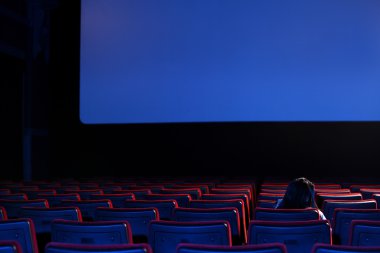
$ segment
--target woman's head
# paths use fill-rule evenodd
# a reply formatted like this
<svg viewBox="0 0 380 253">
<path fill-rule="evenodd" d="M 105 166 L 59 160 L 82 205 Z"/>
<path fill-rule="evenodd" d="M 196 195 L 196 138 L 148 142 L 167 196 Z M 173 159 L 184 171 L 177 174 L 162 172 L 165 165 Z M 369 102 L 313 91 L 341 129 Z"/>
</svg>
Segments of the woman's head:
<svg viewBox="0 0 380 253">
<path fill-rule="evenodd" d="M 314 192 L 314 184 L 310 181 L 304 177 L 300 177 L 293 180 L 288 185 L 281 204 L 281 208 L 300 208 L 315 207 Z"/>
</svg>

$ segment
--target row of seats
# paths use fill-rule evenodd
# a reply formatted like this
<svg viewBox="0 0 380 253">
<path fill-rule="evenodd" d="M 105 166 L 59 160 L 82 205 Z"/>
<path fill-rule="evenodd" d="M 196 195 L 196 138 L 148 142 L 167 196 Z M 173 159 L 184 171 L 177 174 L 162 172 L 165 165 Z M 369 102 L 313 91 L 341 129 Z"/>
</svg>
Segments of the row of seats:
<svg viewBox="0 0 380 253">
<path fill-rule="evenodd" d="M 225 207 L 213 208 L 187 208 L 177 207 L 173 209 L 172 220 L 177 221 L 189 221 L 226 220 L 230 223 L 233 242 L 233 244 L 242 244 L 247 242 L 247 229 L 241 226 L 239 210 L 235 207 L 225 205 Z M 156 207 L 130 208 L 98 207 L 94 209 L 93 221 L 99 221 L 122 220 L 128 220 L 132 227 L 133 234 L 138 242 L 146 242 L 149 222 L 155 220 L 160 220 L 160 212 Z M 353 220 L 367 220 L 380 221 L 380 209 L 374 209 L 336 208 L 334 214 L 334 221 L 331 225 L 334 244 L 349 244 L 349 239 L 351 230 L 350 225 Z M 21 217 L 30 218 L 35 222 L 37 233 L 43 233 L 50 232 L 50 221 L 57 219 L 75 220 L 82 221 L 82 210 L 76 206 L 72 207 L 55 207 L 51 208 L 41 207 L 21 207 L 19 213 Z M 319 214 L 315 208 L 294 210 L 295 209 L 270 209 L 257 207 L 254 211 L 254 217 L 252 221 L 298 221 L 319 220 Z M 1 206 L 0 211 L 0 218 L 5 219 L 7 216 L 5 208 Z"/>
<path fill-rule="evenodd" d="M 153 253 L 153 251 L 149 244 L 130 244 L 108 245 L 86 245 L 66 243 L 58 243 L 52 242 L 47 244 L 46 249 L 46 253 L 96 253 L 100 252 L 107 253 Z M 288 252 L 284 244 L 280 243 L 269 243 L 257 245 L 237 246 L 204 245 L 184 243 L 179 243 L 176 248 L 176 253 L 286 253 Z M 380 253 L 380 247 L 369 247 L 341 246 L 317 243 L 313 247 L 311 253 Z M 4 253 L 22 253 L 22 249 L 17 241 L 0 241 L 0 251 Z"/>
<path fill-rule="evenodd" d="M 33 220 L 26 218 L 0 221 L 0 235 L 1 241 L 8 240 L 16 240 L 24 253 L 35 253 L 42 252 L 50 242 L 55 242 L 71 244 L 100 245 L 140 244 L 133 241 L 131 228 L 128 222 L 120 220 L 110 221 L 89 222 L 55 219 L 51 221 L 51 236 L 42 249 L 37 243 L 44 234 L 36 232 Z M 184 242 L 195 244 L 210 245 L 238 246 L 232 244 L 231 229 L 228 221 L 218 221 L 185 222 L 165 221 L 151 221 L 149 225 L 148 242 L 154 253 L 177 253 L 177 245 Z M 248 243 L 240 246 L 253 245 L 260 245 L 268 243 L 281 242 L 286 246 L 287 251 L 296 253 L 300 252 L 311 252 L 316 243 L 332 244 L 331 228 L 327 220 L 311 220 L 309 221 L 285 222 L 261 221 L 253 221 L 249 224 Z M 380 246 L 379 242 L 380 234 L 380 221 L 356 220 L 352 224 L 352 233 L 350 239 L 350 245 L 367 247 L 372 246 Z"/>
<path fill-rule="evenodd" d="M 30 219 L 36 228 L 40 251 L 45 250 L 49 243 L 65 243 L 86 244 L 91 245 L 100 241 L 104 243 L 112 241 L 116 242 L 117 235 L 106 237 L 109 239 L 100 239 L 101 237 L 91 237 L 88 230 L 93 231 L 94 226 L 101 224 L 103 228 L 108 227 L 110 222 L 127 221 L 129 225 L 122 225 L 131 231 L 132 239 L 128 243 L 137 244 L 146 243 L 156 252 L 160 250 L 162 246 L 155 246 L 149 236 L 149 231 L 155 226 L 155 222 L 175 222 L 186 221 L 186 225 L 193 224 L 188 230 L 185 238 L 180 237 L 176 238 L 163 236 L 164 244 L 173 252 L 175 246 L 179 241 L 196 240 L 205 244 L 211 241 L 215 244 L 232 245 L 241 245 L 247 242 L 247 224 L 250 220 L 251 210 L 254 206 L 255 194 L 255 184 L 236 184 L 232 182 L 223 185 L 217 180 L 199 183 L 157 179 L 156 182 L 141 180 L 121 180 L 107 182 L 103 180 L 96 182 L 67 181 L 63 182 L 37 182 L 0 184 L 0 205 L 7 209 L 10 219 Z M 71 208 L 71 216 L 67 214 L 65 220 L 73 219 L 70 225 L 75 222 L 79 223 L 83 233 L 77 232 L 72 235 L 65 234 L 57 237 L 55 232 L 62 224 L 62 212 Z M 200 204 L 207 199 L 215 199 L 215 208 L 205 208 L 197 212 L 196 220 L 191 222 L 186 212 L 189 208 L 196 209 L 190 205 Z M 218 231 L 208 232 L 206 228 L 216 227 L 223 230 L 222 237 Z M 198 228 L 199 225 L 209 225 L 203 228 Z M 228 206 L 224 207 L 223 202 L 227 202 Z M 92 228 L 86 230 L 86 224 Z M 37 214 L 40 209 L 44 214 Z M 212 234 L 209 236 L 205 236 L 207 232 Z M 199 233 L 204 229 L 205 233 Z"/>
<path fill-rule="evenodd" d="M 349 233 L 351 224 L 356 217 L 376 220 L 378 216 L 376 200 L 372 199 L 359 199 L 375 203 L 375 208 L 369 208 L 359 207 L 361 212 L 353 212 L 359 209 L 352 206 L 348 208 L 348 216 L 343 226 L 339 226 L 335 215 L 342 207 L 334 208 L 331 217 L 326 221 L 315 220 L 312 213 L 301 212 L 310 220 L 298 216 L 297 210 L 282 210 L 270 208 L 261 208 L 257 201 L 261 194 L 266 192 L 272 194 L 283 195 L 286 184 L 281 185 L 281 189 L 274 187 L 259 187 L 260 191 L 256 192 L 256 185 L 236 182 L 225 184 L 221 182 L 211 184 L 202 182 L 197 184 L 180 182 L 161 183 L 139 182 L 132 182 L 117 184 L 109 182 L 105 184 L 92 182 L 59 185 L 61 193 L 58 193 L 58 188 L 52 190 L 56 192 L 42 192 L 52 186 L 48 184 L 33 185 L 21 184 L 16 187 L 10 188 L 5 184 L 0 186 L 5 191 L 1 195 L 6 196 L 18 194 L 26 194 L 25 198 L 18 200 L 1 199 L 5 216 L 10 209 L 9 221 L 20 218 L 29 218 L 37 229 L 40 226 L 35 217 L 38 209 L 45 211 L 44 218 L 39 221 L 47 227 L 55 222 L 64 222 L 69 219 L 58 216 L 49 218 L 46 211 L 62 211 L 66 209 L 74 208 L 79 218 L 69 223 L 79 222 L 82 228 L 89 222 L 93 227 L 98 224 L 114 223 L 122 219 L 127 222 L 122 226 L 131 232 L 131 240 L 125 244 L 138 244 L 146 242 L 154 252 L 159 251 L 163 246 L 152 246 L 152 241 L 148 239 L 150 229 L 157 223 L 163 223 L 173 228 L 173 224 L 199 225 L 212 222 L 223 222 L 223 226 L 228 228 L 230 238 L 228 247 L 261 245 L 281 241 L 285 249 L 295 252 L 304 252 L 306 246 L 309 253 L 317 242 L 323 242 L 328 245 L 337 244 L 351 244 Z M 279 233 L 274 237 L 262 236 L 256 243 L 250 238 L 260 232 L 249 232 L 254 228 L 258 231 L 262 228 L 266 231 L 271 229 L 283 231 L 294 223 L 293 233 L 300 229 L 301 223 L 307 224 L 312 223 L 323 223 L 327 228 L 329 241 L 321 241 L 311 232 L 312 241 L 303 233 L 306 238 L 298 238 L 289 232 Z M 130 218 L 125 219 L 123 211 L 136 211 L 138 208 L 152 211 L 156 214 L 155 219 L 145 220 L 145 237 L 136 238 L 136 227 Z M 163 237 L 160 241 L 173 244 L 168 251 L 175 252 L 177 244 L 185 242 L 197 243 L 198 239 L 207 239 L 199 235 L 200 230 L 193 227 L 186 234 L 195 233 L 193 237 L 184 237 L 176 230 Z M 354 194 L 344 189 L 327 184 L 316 188 L 316 193 L 329 191 L 341 191 L 346 194 Z M 82 233 L 88 237 L 74 236 L 82 239 L 73 244 L 93 244 L 97 240 L 88 236 L 89 232 Z M 26 201 L 31 203 L 36 200 L 41 200 L 45 203 L 40 207 L 25 207 Z M 54 197 L 65 197 L 61 195 L 70 195 L 76 199 L 66 199 L 57 201 L 54 208 L 52 204 Z M 106 221 L 108 215 L 116 210 L 119 216 Z M 73 238 L 66 242 L 47 241 L 44 246 L 50 243 L 72 243 Z M 158 203 L 171 203 L 171 208 L 165 208 Z M 18 201 L 23 202 L 17 207 L 8 207 Z M 105 202 L 106 206 L 96 206 L 96 202 Z M 323 203 L 330 201 L 336 203 L 337 199 L 325 199 Z M 344 231 L 343 240 L 341 235 L 335 231 Z M 213 243 L 199 241 L 205 246 Z M 101 185 L 103 192 L 96 192 Z M 352 203 L 351 199 L 340 202 Z M 116 235 L 107 238 L 114 240 Z M 213 246 L 224 245 L 219 242 Z M 344 227 L 339 230 L 335 227 Z M 237 202 L 235 206 L 230 204 Z M 67 190 L 61 191 L 63 187 Z M 46 197 L 51 198 L 50 202 Z M 196 204 L 201 206 L 191 206 Z M 176 240 L 178 234 L 179 241 Z"/>
</svg>

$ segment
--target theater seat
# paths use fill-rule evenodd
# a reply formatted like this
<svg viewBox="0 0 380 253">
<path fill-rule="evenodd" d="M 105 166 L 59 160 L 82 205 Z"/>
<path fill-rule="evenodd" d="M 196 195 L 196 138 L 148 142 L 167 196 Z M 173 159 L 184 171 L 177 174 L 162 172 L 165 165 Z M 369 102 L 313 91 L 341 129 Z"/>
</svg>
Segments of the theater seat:
<svg viewBox="0 0 380 253">
<path fill-rule="evenodd" d="M 318 206 L 318 207 L 322 208 L 324 200 L 362 200 L 363 198 L 361 193 L 316 193 L 315 199 Z"/>
<path fill-rule="evenodd" d="M 129 243 L 133 243 L 131 227 L 127 221 L 92 221 L 84 222 L 64 220 L 60 219 L 57 219 L 51 222 L 51 241 L 56 242 L 74 243 L 87 244 L 112 244 Z"/>
<path fill-rule="evenodd" d="M 62 206 L 62 201 L 65 200 L 72 200 L 76 201 L 80 200 L 80 197 L 78 193 L 58 193 L 56 194 L 39 194 L 39 195 L 41 199 L 45 199 L 48 201 L 49 205 L 49 207 L 57 207 Z"/>
<path fill-rule="evenodd" d="M 230 246 L 208 245 L 191 244 L 185 243 L 180 243 L 177 248 L 177 253 L 287 253 L 285 245 L 280 243 L 268 243 L 256 245 L 250 245 Z"/>
<path fill-rule="evenodd" d="M 20 245 L 23 253 L 39 253 L 34 224 L 32 220 L 27 218 L 21 218 L 17 219 L 6 220 L 0 221 L 0 236 L 1 240 L 16 240 Z"/>
<path fill-rule="evenodd" d="M 248 226 L 249 221 L 249 217 L 247 217 L 245 205 L 243 199 L 227 199 L 211 200 L 207 200 L 201 199 L 203 200 L 191 200 L 189 206 L 191 208 L 203 208 L 207 209 L 211 208 L 230 207 L 234 207 L 238 209 L 240 218 L 241 228 L 245 230 Z"/>
<path fill-rule="evenodd" d="M 319 220 L 320 218 L 318 211 L 316 208 L 301 209 L 281 209 L 267 208 L 263 208 L 257 207 L 254 211 L 253 215 L 253 219 L 256 220 L 279 221 L 298 221 L 315 220 Z"/>
<path fill-rule="evenodd" d="M 334 244 L 348 245 L 349 241 L 349 235 L 351 223 L 354 220 L 375 220 L 380 221 L 380 209 L 363 209 L 341 208 L 336 208 L 334 213 L 333 234 L 333 240 Z"/>
<path fill-rule="evenodd" d="M 120 244 L 98 245 L 87 245 L 81 244 L 63 243 L 51 242 L 47 244 L 45 249 L 45 253 L 153 253 L 151 248 L 149 244 Z"/>
<path fill-rule="evenodd" d="M 177 203 L 179 207 L 188 207 L 189 205 L 190 200 L 192 200 L 192 199 L 191 195 L 187 193 L 188 194 L 177 193 L 179 194 L 173 193 L 161 193 L 163 194 L 155 193 L 151 193 L 153 194 L 148 194 L 145 196 L 145 200 L 165 200 L 172 199 L 176 200 Z"/>
<path fill-rule="evenodd" d="M 133 242 L 136 243 L 148 243 L 148 228 L 150 221 L 155 220 L 159 220 L 160 218 L 158 209 L 154 207 L 138 208 L 114 208 L 98 207 L 95 212 L 95 221 L 105 221 L 126 220 L 130 225 L 132 230 Z"/>
<path fill-rule="evenodd" d="M 248 244 L 253 244 L 272 243 L 277 242 L 285 244 L 288 252 L 297 253 L 301 253 L 310 252 L 314 244 L 318 242 L 332 244 L 332 233 L 330 224 L 328 220 L 293 221 L 279 221 L 275 222 L 271 221 L 258 221 L 254 220 L 250 222 L 248 233 Z"/>
<path fill-rule="evenodd" d="M 125 203 L 125 207 L 128 208 L 146 208 L 153 207 L 157 208 L 159 212 L 159 216 L 161 220 L 171 220 L 172 218 L 172 213 L 174 209 L 174 208 L 178 207 L 178 204 L 176 200 L 172 199 L 166 199 L 162 200 L 126 200 Z"/>
<path fill-rule="evenodd" d="M 0 240 L 0 252 L 3 253 L 23 253 L 22 250 L 21 246 L 19 242 L 15 240 Z"/>
<path fill-rule="evenodd" d="M 64 207 L 73 206 L 78 207 L 80 210 L 82 215 L 82 219 L 85 221 L 93 221 L 95 217 L 95 212 L 96 208 L 101 207 L 113 207 L 112 202 L 111 200 L 107 199 L 98 199 L 94 200 L 62 200 L 61 206 L 66 206 Z"/>
<path fill-rule="evenodd" d="M 219 208 L 175 208 L 173 212 L 173 220 L 178 221 L 190 221 L 195 222 L 200 221 L 227 220 L 231 227 L 232 239 L 233 245 L 237 245 L 246 244 L 247 240 L 247 236 L 245 227 L 241 227 L 239 212 L 237 208 L 233 207 L 221 207 Z"/>
<path fill-rule="evenodd" d="M 81 214 L 79 208 L 75 207 L 55 207 L 51 208 L 31 207 L 23 207 L 21 211 L 21 215 L 25 218 L 29 218 L 33 221 L 35 228 L 37 240 L 40 252 L 42 252 L 46 244 L 51 241 L 51 224 L 53 220 L 57 219 L 61 219 L 78 221 L 82 221 Z"/>
<path fill-rule="evenodd" d="M 336 245 L 322 244 L 318 243 L 316 244 L 315 244 L 311 252 L 312 253 L 380 253 L 380 247 L 364 247 L 356 246 L 340 245 Z"/>
<path fill-rule="evenodd" d="M 7 215 L 9 219 L 18 218 L 22 218 L 21 209 L 21 208 L 25 206 L 36 207 L 49 207 L 47 200 L 43 199 L 27 200 L 12 200 L 0 199 L 0 206 L 3 206 L 6 210 Z"/>
<path fill-rule="evenodd" d="M 8 194 L 0 194 L 0 199 L 17 200 L 27 200 L 28 198 L 26 194 L 24 193 L 12 193 Z"/>
<path fill-rule="evenodd" d="M 354 220 L 351 222 L 350 231 L 350 235 L 349 244 L 353 246 L 379 246 L 380 248 L 380 221 L 358 220 Z"/>
<path fill-rule="evenodd" d="M 152 247 L 154 253 L 176 253 L 176 248 L 179 243 L 189 243 L 232 246 L 232 242 L 230 224 L 226 221 L 211 221 L 189 222 L 165 221 L 151 221 L 149 228 L 148 242 Z"/>
<path fill-rule="evenodd" d="M 135 195 L 132 193 L 119 193 L 121 194 L 114 193 L 104 194 L 106 193 L 102 194 L 95 194 L 89 195 L 89 199 L 92 200 L 96 200 L 107 199 L 111 200 L 112 204 L 113 207 L 120 208 L 125 207 L 125 201 L 128 200 L 135 200 Z"/>
<path fill-rule="evenodd" d="M 343 208 L 364 209 L 376 209 L 377 207 L 376 201 L 373 199 L 370 199 L 366 200 L 324 200 L 322 208 L 323 213 L 325 214 L 326 218 L 333 222 L 333 218 L 334 210 L 337 208 Z"/>
</svg>

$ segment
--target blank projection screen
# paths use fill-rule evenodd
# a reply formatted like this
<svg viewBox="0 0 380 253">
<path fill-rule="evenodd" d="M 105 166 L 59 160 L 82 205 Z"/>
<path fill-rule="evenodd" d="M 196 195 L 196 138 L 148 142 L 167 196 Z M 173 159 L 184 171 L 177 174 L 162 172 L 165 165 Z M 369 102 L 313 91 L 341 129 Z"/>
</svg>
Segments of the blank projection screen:
<svg viewBox="0 0 380 253">
<path fill-rule="evenodd" d="M 80 78 L 80 120 L 84 124 L 218 122 L 346 121 L 380 121 L 380 0 L 320 0 L 316 1 L 252 0 L 81 0 Z"/>
</svg>

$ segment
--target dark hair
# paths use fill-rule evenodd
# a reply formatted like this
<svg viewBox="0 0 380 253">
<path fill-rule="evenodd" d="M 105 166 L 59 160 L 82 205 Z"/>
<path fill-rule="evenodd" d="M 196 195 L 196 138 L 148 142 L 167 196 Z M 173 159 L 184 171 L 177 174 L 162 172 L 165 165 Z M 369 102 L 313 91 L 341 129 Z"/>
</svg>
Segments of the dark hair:
<svg viewBox="0 0 380 253">
<path fill-rule="evenodd" d="M 284 197 L 278 207 L 279 208 L 291 209 L 292 208 L 297 209 L 301 209 L 311 207 L 316 207 L 314 196 L 314 184 L 310 181 L 304 177 L 300 177 L 295 179 L 288 184 Z"/>
</svg>

